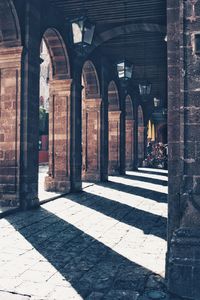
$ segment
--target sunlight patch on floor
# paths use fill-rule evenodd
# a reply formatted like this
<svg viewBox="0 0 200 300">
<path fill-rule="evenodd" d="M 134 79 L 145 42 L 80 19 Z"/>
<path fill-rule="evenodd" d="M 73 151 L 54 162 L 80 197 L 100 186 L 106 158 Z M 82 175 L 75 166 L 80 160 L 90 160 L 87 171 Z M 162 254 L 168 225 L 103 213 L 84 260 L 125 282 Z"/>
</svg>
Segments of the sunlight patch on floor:
<svg viewBox="0 0 200 300">
<path fill-rule="evenodd" d="M 115 201 L 120 203 L 126 205 L 130 206 L 132 208 L 136 208 L 142 211 L 148 212 L 153 214 L 167 218 L 167 210 L 168 208 L 166 203 L 160 203 L 154 200 L 140 196 L 135 195 L 130 193 L 121 191 L 117 191 L 113 189 L 108 187 L 105 187 L 95 184 L 87 188 L 86 192 L 97 196 L 104 197 L 109 200 Z M 117 198 L 116 196 L 117 193 Z"/>
<path fill-rule="evenodd" d="M 51 192 L 49 192 L 45 191 L 44 187 L 45 177 L 48 176 L 48 165 L 42 165 L 40 166 L 39 166 L 38 189 L 38 197 L 40 201 L 42 201 L 53 198 L 57 197 L 62 194 L 61 193 Z"/>
<path fill-rule="evenodd" d="M 168 192 L 168 188 L 169 187 L 156 184 L 145 182 L 139 180 L 129 179 L 123 177 L 115 176 L 109 176 L 109 181 L 121 184 L 124 184 L 133 187 L 150 190 L 153 191 L 159 192 L 167 194 Z"/>
<path fill-rule="evenodd" d="M 160 174 L 160 175 L 150 173 L 148 174 L 149 173 L 144 173 L 137 171 L 126 171 L 127 176 L 128 175 L 132 175 L 134 176 L 148 178 L 157 180 L 168 181 L 168 177 L 164 175 L 166 173 L 163 173 L 163 175 Z"/>
<path fill-rule="evenodd" d="M 159 173 L 168 174 L 168 170 L 155 168 L 138 168 L 139 171 L 143 171 L 152 173 L 156 172 L 154 173 Z"/>
<path fill-rule="evenodd" d="M 29 295 L 32 300 L 32 296 L 37 295 L 38 299 L 42 299 L 49 293 L 51 296 L 47 299 L 57 299 L 62 300 L 66 299 L 66 293 L 70 299 L 82 300 L 83 299 L 67 280 L 58 271 L 49 261 L 34 248 L 32 244 L 28 242 L 26 238 L 21 234 L 5 219 L 0 219 L 0 225 L 1 229 L 0 236 L 1 241 L 3 241 L 0 246 L 1 259 L 0 262 L 0 290 L 15 292 L 24 295 Z"/>
<path fill-rule="evenodd" d="M 116 219 L 107 216 L 83 205 L 75 203 L 73 208 L 77 209 L 77 213 L 75 214 L 71 211 L 66 209 L 65 211 L 57 211 L 56 216 L 64 220 L 92 237 L 131 261 L 140 265 L 160 275 L 164 276 L 165 264 L 166 241 L 161 238 L 149 234 L 145 234 L 142 230 L 118 221 Z M 72 205 L 71 200 L 67 199 L 63 199 L 66 205 Z M 51 212 L 50 205 L 45 205 L 45 209 Z M 146 247 L 143 247 L 144 243 Z"/>
</svg>

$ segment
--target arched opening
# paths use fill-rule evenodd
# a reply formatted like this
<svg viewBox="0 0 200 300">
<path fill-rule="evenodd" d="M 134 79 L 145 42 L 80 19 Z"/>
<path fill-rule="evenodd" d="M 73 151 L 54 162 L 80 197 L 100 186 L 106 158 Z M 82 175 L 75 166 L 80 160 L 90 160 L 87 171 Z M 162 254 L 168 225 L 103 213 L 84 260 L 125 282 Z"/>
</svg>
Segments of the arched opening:
<svg viewBox="0 0 200 300">
<path fill-rule="evenodd" d="M 20 178 L 20 138 L 21 130 L 20 132 L 21 104 L 21 64 L 22 52 L 20 28 L 17 14 L 13 2 L 8 0 L 2 0 L 0 3 L 0 78 L 0 212 L 4 211 L 13 207 L 19 206 L 19 202 L 20 186 L 19 182 Z"/>
<path fill-rule="evenodd" d="M 139 104 L 138 109 L 138 165 L 141 167 L 144 159 L 144 119 L 142 107 Z"/>
<path fill-rule="evenodd" d="M 164 144 L 167 144 L 167 124 L 165 123 L 160 123 L 162 124 L 158 124 L 156 129 L 157 137 L 158 142 L 160 142 Z"/>
<path fill-rule="evenodd" d="M 109 149 L 108 153 L 109 157 L 108 164 L 108 171 L 109 175 L 119 174 L 120 168 L 120 116 L 121 114 L 119 102 L 119 96 L 117 87 L 114 81 L 111 81 L 108 87 L 108 122 L 109 128 L 108 126 L 109 134 Z"/>
<path fill-rule="evenodd" d="M 39 122 L 39 199 L 43 200 L 53 196 L 53 193 L 57 193 L 61 194 L 70 191 L 70 89 L 71 85 L 69 61 L 65 45 L 59 33 L 54 29 L 49 29 L 45 31 L 42 39 L 40 49 L 40 58 L 41 62 L 40 67 L 40 103 L 39 114 L 40 118 Z"/>
<path fill-rule="evenodd" d="M 101 102 L 100 95 L 99 82 L 97 74 L 95 67 L 91 61 L 86 61 L 83 66 L 82 73 L 82 84 L 83 88 L 82 93 L 82 179 L 88 181 L 99 181 L 101 176 L 100 163 L 100 143 L 101 127 L 100 129 L 101 121 Z"/>
<path fill-rule="evenodd" d="M 126 116 L 125 125 L 126 143 L 126 170 L 132 170 L 134 165 L 134 121 L 133 106 L 132 101 L 130 96 L 128 95 L 126 98 L 125 102 L 126 106 Z"/>
</svg>

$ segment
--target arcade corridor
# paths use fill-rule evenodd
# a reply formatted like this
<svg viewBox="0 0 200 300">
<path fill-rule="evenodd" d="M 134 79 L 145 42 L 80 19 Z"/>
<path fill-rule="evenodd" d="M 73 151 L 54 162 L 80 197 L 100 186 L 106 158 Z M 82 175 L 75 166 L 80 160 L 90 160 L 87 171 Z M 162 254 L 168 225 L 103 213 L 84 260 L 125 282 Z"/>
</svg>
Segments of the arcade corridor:
<svg viewBox="0 0 200 300">
<path fill-rule="evenodd" d="M 0 282 L 3 298 L 27 298 L 33 300 L 61 299 L 122 299 L 126 300 L 167 299 L 174 300 L 175 294 L 185 300 L 200 300 L 200 95 L 200 0 L 0 0 L 0 211 L 13 212 L 0 220 Z M 63 196 L 59 199 L 46 203 L 41 201 L 59 195 Z M 63 289 L 67 291 L 67 298 L 63 294 Z"/>
<path fill-rule="evenodd" d="M 108 183 L 100 184 L 88 184 L 81 193 L 69 195 L 43 205 L 34 213 L 33 211 L 15 214 L 0 220 L 1 233 L 0 256 L 0 299 L 26 300 L 38 299 L 48 300 L 111 299 L 143 300 L 156 299 L 150 297 L 151 293 L 157 293 L 161 296 L 165 296 L 166 288 L 164 281 L 165 267 L 166 242 L 167 202 L 167 171 L 150 170 L 146 169 L 135 172 L 131 171 L 122 177 L 111 176 Z"/>
</svg>

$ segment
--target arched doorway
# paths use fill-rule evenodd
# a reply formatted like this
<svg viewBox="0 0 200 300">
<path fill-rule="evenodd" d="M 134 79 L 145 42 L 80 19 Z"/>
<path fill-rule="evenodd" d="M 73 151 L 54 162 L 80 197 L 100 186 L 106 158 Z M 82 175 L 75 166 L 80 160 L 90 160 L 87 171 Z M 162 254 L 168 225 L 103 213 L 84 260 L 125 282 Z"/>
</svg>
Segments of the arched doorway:
<svg viewBox="0 0 200 300">
<path fill-rule="evenodd" d="M 144 159 L 144 120 L 142 107 L 139 104 L 138 109 L 138 166 L 142 166 L 142 163 Z"/>
<path fill-rule="evenodd" d="M 65 193 L 70 190 L 70 93 L 71 85 L 69 61 L 65 45 L 61 36 L 56 29 L 51 28 L 45 31 L 41 44 L 41 66 L 40 70 L 47 68 L 46 73 L 47 87 L 47 96 L 49 92 L 49 104 L 41 103 L 43 110 L 45 105 L 48 107 L 49 122 L 47 136 L 48 134 L 48 142 L 44 142 L 44 145 L 40 143 L 40 148 L 48 146 L 48 176 L 45 177 L 45 190 L 49 192 Z M 40 200 L 44 199 L 41 193 Z M 40 94 L 42 96 L 41 91 Z M 47 148 L 45 148 L 44 152 Z"/>
<path fill-rule="evenodd" d="M 114 81 L 111 81 L 108 87 L 108 118 L 109 130 L 109 156 L 108 171 L 109 175 L 112 175 L 119 174 L 120 170 L 120 118 L 121 114 L 119 100 L 119 96 L 117 87 Z"/>
<path fill-rule="evenodd" d="M 126 104 L 126 118 L 125 125 L 126 143 L 126 170 L 133 170 L 134 164 L 134 121 L 133 106 L 132 101 L 130 96 L 128 95 L 126 98 L 125 102 Z"/>
<path fill-rule="evenodd" d="M 82 179 L 88 181 L 100 181 L 101 176 L 100 159 L 101 155 L 100 151 L 101 121 L 101 102 L 100 93 L 99 82 L 97 74 L 95 67 L 91 61 L 86 61 L 83 66 L 82 73 L 82 83 L 83 87 L 82 94 Z"/>
<path fill-rule="evenodd" d="M 165 123 L 160 123 L 162 124 L 158 124 L 156 130 L 157 128 L 157 138 L 158 142 L 160 142 L 164 144 L 167 144 L 167 124 Z"/>
<path fill-rule="evenodd" d="M 21 119 L 21 71 L 22 49 L 20 27 L 16 10 L 12 1 L 6 0 L 2 0 L 0 3 L 0 29 L 1 27 L 0 36 L 0 212 L 6 208 L 4 207 L 17 207 L 20 203 L 20 143 L 21 133 L 20 129 Z"/>
</svg>

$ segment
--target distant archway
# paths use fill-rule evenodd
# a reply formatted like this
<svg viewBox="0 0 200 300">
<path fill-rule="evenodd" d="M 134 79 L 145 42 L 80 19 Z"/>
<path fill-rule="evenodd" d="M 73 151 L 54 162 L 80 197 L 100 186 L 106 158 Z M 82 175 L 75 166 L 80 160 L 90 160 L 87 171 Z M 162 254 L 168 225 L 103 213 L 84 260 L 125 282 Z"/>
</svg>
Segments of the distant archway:
<svg viewBox="0 0 200 300">
<path fill-rule="evenodd" d="M 109 175 L 119 174 L 120 168 L 120 116 L 121 114 L 119 102 L 119 95 L 117 87 L 114 81 L 111 81 L 108 87 L 108 109 L 109 139 L 109 160 L 108 169 Z"/>
<path fill-rule="evenodd" d="M 101 127 L 101 101 L 100 94 L 99 81 L 96 69 L 92 61 L 89 60 L 84 63 L 82 71 L 82 83 L 83 87 L 82 96 L 82 179 L 88 181 L 100 181 L 100 144 Z"/>
<path fill-rule="evenodd" d="M 142 166 L 142 163 L 144 159 L 144 119 L 142 107 L 139 104 L 138 109 L 138 162 L 139 166 Z"/>
<path fill-rule="evenodd" d="M 70 189 L 70 92 L 71 88 L 70 69 L 69 60 L 65 44 L 61 36 L 57 30 L 53 28 L 48 28 L 43 35 L 43 41 L 47 49 L 50 60 L 49 66 L 47 65 L 49 69 L 47 77 L 47 82 L 49 90 L 49 127 L 48 131 L 49 145 L 49 149 L 43 149 L 43 143 L 41 146 L 42 150 L 48 150 L 48 161 L 49 167 L 48 176 L 45 177 L 45 190 L 50 192 L 67 193 Z M 41 66 L 45 63 L 45 59 L 41 64 Z"/>
<path fill-rule="evenodd" d="M 163 144 L 167 144 L 167 125 L 166 123 L 162 123 L 162 124 L 157 125 L 156 131 L 157 135 L 157 141 L 163 143 Z"/>
<path fill-rule="evenodd" d="M 132 170 L 134 165 L 134 119 L 133 106 L 132 101 L 130 96 L 128 95 L 126 98 L 125 102 L 126 106 L 126 116 L 125 125 L 126 143 L 126 170 Z"/>
</svg>

